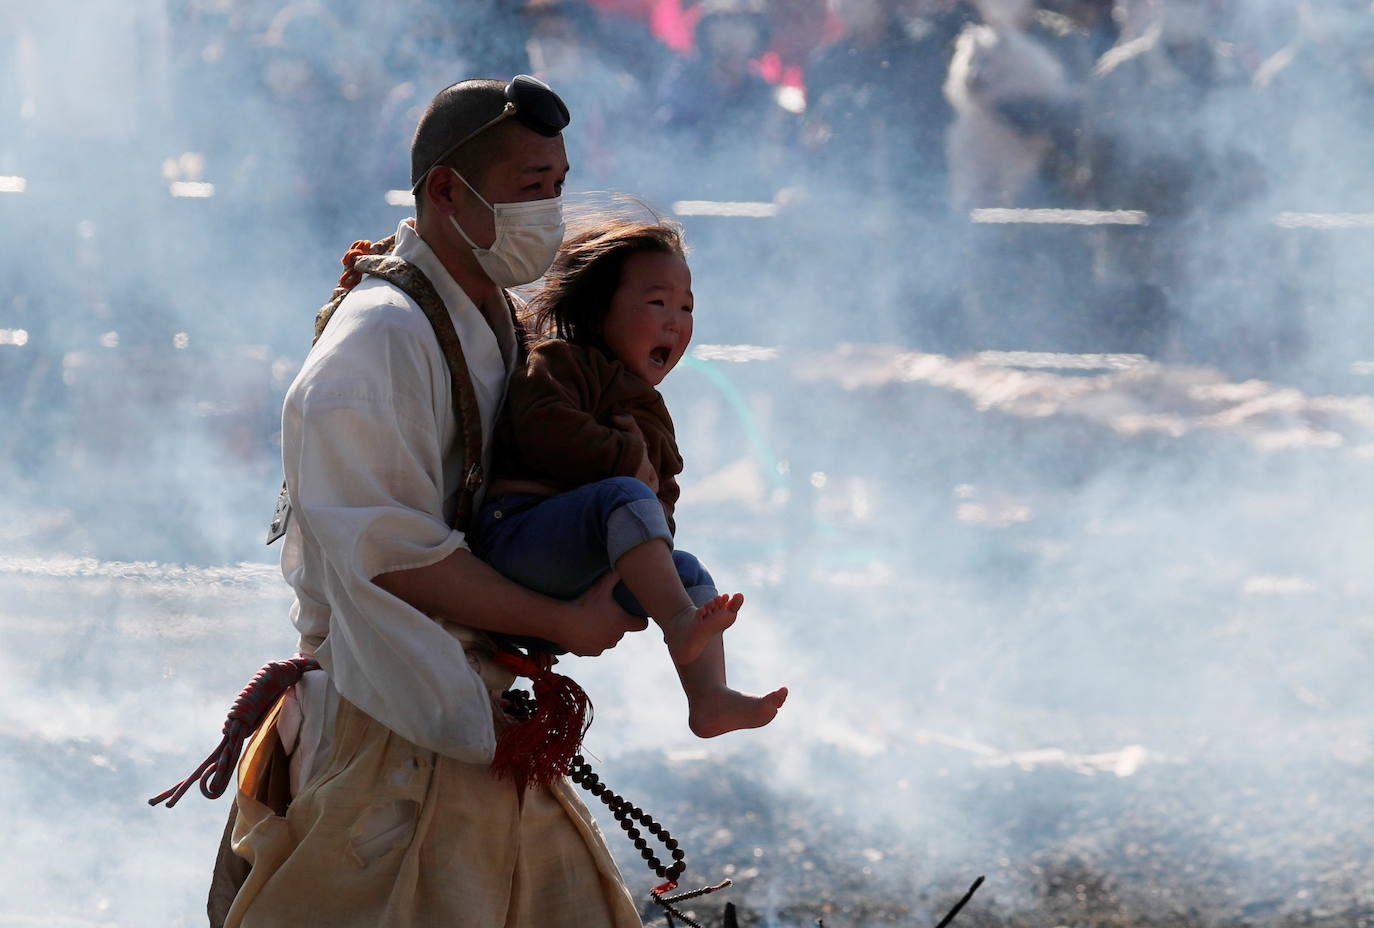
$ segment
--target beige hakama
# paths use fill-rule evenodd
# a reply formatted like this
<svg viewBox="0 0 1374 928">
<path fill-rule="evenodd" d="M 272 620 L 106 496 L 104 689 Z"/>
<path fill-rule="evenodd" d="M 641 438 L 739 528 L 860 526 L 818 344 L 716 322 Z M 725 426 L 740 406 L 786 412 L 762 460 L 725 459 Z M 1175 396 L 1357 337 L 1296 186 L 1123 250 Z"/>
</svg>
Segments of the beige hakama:
<svg viewBox="0 0 1374 928">
<path fill-rule="evenodd" d="M 233 848 L 253 865 L 225 923 L 228 928 L 294 928 L 305 926 L 508 928 L 557 925 L 561 928 L 637 928 L 642 924 L 597 826 L 567 781 L 519 792 L 513 782 L 494 779 L 484 765 L 465 764 L 423 749 L 391 732 L 345 701 L 341 702 L 330 756 L 281 817 L 251 795 L 253 751 L 246 756 Z M 388 836 L 369 835 L 370 816 L 406 823 Z"/>
</svg>

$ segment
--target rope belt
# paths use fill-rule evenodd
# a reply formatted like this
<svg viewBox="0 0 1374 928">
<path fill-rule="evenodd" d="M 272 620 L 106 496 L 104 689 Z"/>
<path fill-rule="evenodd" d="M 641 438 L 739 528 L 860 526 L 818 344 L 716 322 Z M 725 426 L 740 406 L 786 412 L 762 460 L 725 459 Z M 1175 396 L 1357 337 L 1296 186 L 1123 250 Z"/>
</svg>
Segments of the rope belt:
<svg viewBox="0 0 1374 928">
<path fill-rule="evenodd" d="M 224 793 L 239 759 L 244 741 L 258 728 L 267 712 L 286 691 L 297 683 L 305 672 L 321 668 L 315 658 L 295 657 L 287 660 L 270 662 L 258 671 L 234 701 L 223 728 L 223 737 L 218 747 L 183 781 L 149 800 L 150 806 L 165 802 L 167 808 L 173 807 L 198 780 L 202 794 L 213 800 Z"/>
</svg>

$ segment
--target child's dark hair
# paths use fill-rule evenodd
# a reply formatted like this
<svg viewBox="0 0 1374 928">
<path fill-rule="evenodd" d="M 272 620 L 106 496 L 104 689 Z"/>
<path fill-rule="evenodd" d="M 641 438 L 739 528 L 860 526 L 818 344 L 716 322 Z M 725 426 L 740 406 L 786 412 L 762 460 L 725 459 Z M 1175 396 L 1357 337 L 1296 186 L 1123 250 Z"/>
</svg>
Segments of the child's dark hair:
<svg viewBox="0 0 1374 928">
<path fill-rule="evenodd" d="M 681 225 L 671 220 L 662 219 L 652 222 L 616 217 L 597 220 L 576 233 L 564 242 L 546 275 L 544 286 L 529 302 L 524 320 L 535 340 L 555 338 L 604 348 L 603 323 L 620 282 L 624 263 L 633 254 L 644 252 L 664 253 L 686 258 L 686 250 Z"/>
</svg>

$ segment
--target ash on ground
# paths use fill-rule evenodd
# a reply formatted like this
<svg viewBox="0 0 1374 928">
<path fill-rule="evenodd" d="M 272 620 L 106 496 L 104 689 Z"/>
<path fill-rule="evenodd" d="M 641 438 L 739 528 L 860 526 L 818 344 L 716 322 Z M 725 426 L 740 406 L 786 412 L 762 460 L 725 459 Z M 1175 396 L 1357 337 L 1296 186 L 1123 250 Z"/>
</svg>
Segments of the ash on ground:
<svg viewBox="0 0 1374 928">
<path fill-rule="evenodd" d="M 1374 823 L 1367 811 L 1374 803 L 1367 762 L 1307 755 L 1295 744 L 1274 746 L 1288 760 L 1262 773 L 1230 763 L 1223 748 L 1208 757 L 1147 757 L 1130 775 L 1073 768 L 1073 755 L 990 762 L 935 743 L 867 758 L 819 757 L 813 760 L 852 787 L 840 799 L 779 789 L 769 756 L 742 752 L 725 761 L 677 759 L 663 752 L 643 752 L 614 763 L 613 786 L 629 797 L 654 796 L 651 813 L 667 825 L 689 855 L 681 890 L 731 878 L 730 889 L 684 904 L 684 910 L 705 925 L 721 925 L 726 901 L 736 904 L 741 925 L 848 927 L 880 925 L 934 926 L 980 874 L 987 880 L 953 924 L 975 928 L 1071 926 L 1075 928 L 1361 926 L 1374 924 L 1374 873 L 1370 869 Z M 627 881 L 644 898 L 656 882 L 609 816 L 598 815 Z M 905 804 L 918 827 L 897 828 L 871 810 L 887 803 Z M 1311 782 L 1316 763 L 1329 791 L 1285 791 L 1284 781 Z M 651 903 L 643 909 L 647 925 L 663 919 Z"/>
</svg>

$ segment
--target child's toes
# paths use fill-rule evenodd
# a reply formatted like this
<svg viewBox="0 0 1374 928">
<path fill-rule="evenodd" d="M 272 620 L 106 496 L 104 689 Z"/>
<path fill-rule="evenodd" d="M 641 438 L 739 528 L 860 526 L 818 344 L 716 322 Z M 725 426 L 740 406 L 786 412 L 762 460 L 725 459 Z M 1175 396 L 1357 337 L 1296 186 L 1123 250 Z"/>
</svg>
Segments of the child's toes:
<svg viewBox="0 0 1374 928">
<path fill-rule="evenodd" d="M 697 613 L 700 633 L 719 633 L 729 628 L 737 618 L 738 607 L 735 603 L 735 598 L 719 595 L 701 607 Z M 736 596 L 742 603 L 742 597 Z"/>
</svg>

